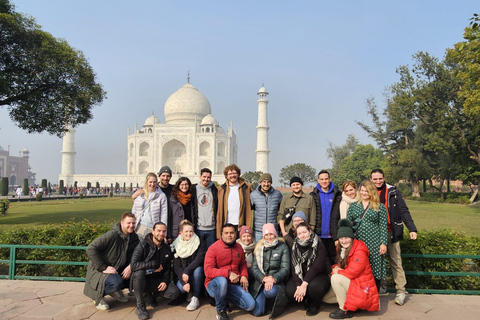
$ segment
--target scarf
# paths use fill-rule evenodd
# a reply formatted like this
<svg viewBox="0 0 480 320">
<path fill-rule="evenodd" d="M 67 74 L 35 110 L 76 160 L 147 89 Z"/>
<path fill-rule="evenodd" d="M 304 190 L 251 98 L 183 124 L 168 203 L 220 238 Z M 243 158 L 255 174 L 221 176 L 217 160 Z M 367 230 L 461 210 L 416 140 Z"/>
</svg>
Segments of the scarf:
<svg viewBox="0 0 480 320">
<path fill-rule="evenodd" d="M 387 206 L 386 201 L 386 196 L 387 188 L 385 182 L 381 188 L 377 189 L 379 192 L 380 203 L 385 204 L 383 205 Z"/>
<path fill-rule="evenodd" d="M 343 192 L 342 195 L 342 200 L 340 203 L 340 219 L 346 219 L 348 209 L 351 203 L 356 202 L 356 200 L 354 197 L 353 199 L 348 196 Z"/>
<path fill-rule="evenodd" d="M 245 256 L 251 255 L 255 247 L 255 243 L 254 242 L 250 243 L 252 244 L 246 245 L 241 241 L 241 239 L 237 239 L 237 243 L 239 243 L 242 247 L 245 254 Z"/>
<path fill-rule="evenodd" d="M 309 239 L 303 241 L 298 238 L 296 238 L 292 247 L 292 256 L 291 256 L 294 267 L 295 274 L 303 281 L 303 273 L 302 264 L 306 262 L 306 270 L 308 271 L 311 266 L 316 258 L 316 252 L 318 244 L 318 237 L 313 231 Z M 306 249 L 302 254 L 300 248 Z"/>
<path fill-rule="evenodd" d="M 273 248 L 278 244 L 278 240 L 276 237 L 273 242 L 272 240 L 272 243 L 268 243 L 268 242 L 263 240 L 256 252 L 255 258 L 256 258 L 258 268 L 262 273 L 262 274 L 266 275 L 264 270 L 263 267 L 264 248 Z"/>
<path fill-rule="evenodd" d="M 177 195 L 177 198 L 181 204 L 185 205 L 191 200 L 192 194 L 190 193 L 187 194 L 181 191 L 179 191 Z"/>
<path fill-rule="evenodd" d="M 171 245 L 172 252 L 173 251 L 175 251 L 174 256 L 176 258 L 187 258 L 194 254 L 195 252 L 198 248 L 200 244 L 200 240 L 198 236 L 194 233 L 193 236 L 189 241 L 183 240 L 183 236 L 181 235 L 175 239 L 175 240 Z"/>
</svg>

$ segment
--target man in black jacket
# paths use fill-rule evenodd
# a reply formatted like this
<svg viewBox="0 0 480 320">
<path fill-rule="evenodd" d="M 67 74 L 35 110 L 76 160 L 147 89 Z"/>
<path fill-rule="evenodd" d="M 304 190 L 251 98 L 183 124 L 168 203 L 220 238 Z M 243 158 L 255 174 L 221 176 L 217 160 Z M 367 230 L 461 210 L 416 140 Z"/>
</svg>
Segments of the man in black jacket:
<svg viewBox="0 0 480 320">
<path fill-rule="evenodd" d="M 156 297 L 158 296 L 170 299 L 176 299 L 179 294 L 177 287 L 170 281 L 172 256 L 170 247 L 165 240 L 167 229 L 166 225 L 160 221 L 154 225 L 152 232 L 146 235 L 144 239 L 136 248 L 132 257 L 131 267 L 133 273 L 132 278 L 132 282 L 137 304 L 137 308 L 135 312 L 139 319 L 148 319 L 149 317 L 143 294 L 146 293 L 150 298 L 150 306 L 156 307 Z"/>
</svg>

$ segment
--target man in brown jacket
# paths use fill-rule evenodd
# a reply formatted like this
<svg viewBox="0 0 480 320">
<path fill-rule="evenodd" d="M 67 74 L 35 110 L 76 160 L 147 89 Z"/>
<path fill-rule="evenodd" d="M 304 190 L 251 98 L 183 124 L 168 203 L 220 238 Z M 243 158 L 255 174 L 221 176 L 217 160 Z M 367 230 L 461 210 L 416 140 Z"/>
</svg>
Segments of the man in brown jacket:
<svg viewBox="0 0 480 320">
<path fill-rule="evenodd" d="M 221 239 L 221 231 L 223 224 L 228 223 L 234 225 L 237 231 L 241 226 L 245 225 L 251 228 L 252 224 L 252 219 L 250 197 L 251 185 L 246 183 L 245 179 L 241 178 L 240 179 L 241 171 L 237 165 L 233 164 L 224 168 L 224 173 L 226 180 L 226 182 L 218 188 L 218 207 L 216 223 L 216 235 L 217 239 Z"/>
</svg>

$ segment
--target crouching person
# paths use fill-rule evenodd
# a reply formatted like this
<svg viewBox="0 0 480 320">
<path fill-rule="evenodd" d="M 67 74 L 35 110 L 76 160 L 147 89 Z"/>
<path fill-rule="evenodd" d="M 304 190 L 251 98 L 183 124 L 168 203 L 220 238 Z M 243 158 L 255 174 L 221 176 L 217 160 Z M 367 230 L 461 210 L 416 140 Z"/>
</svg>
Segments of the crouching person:
<svg viewBox="0 0 480 320">
<path fill-rule="evenodd" d="M 252 296 L 248 293 L 248 272 L 244 252 L 240 244 L 236 243 L 236 228 L 231 224 L 227 223 L 222 227 L 221 234 L 221 239 L 210 246 L 206 254 L 204 267 L 206 279 L 205 286 L 209 295 L 215 299 L 217 311 L 217 320 L 229 320 L 226 310 L 228 302 L 248 311 L 252 311 L 255 306 L 255 301 Z"/>
<path fill-rule="evenodd" d="M 167 231 L 166 225 L 162 222 L 157 222 L 153 227 L 152 232 L 146 235 L 144 239 L 136 248 L 133 254 L 131 263 L 132 269 L 132 283 L 137 304 L 135 312 L 139 319 L 148 319 L 149 315 L 146 309 L 146 298 L 149 305 L 153 307 L 157 307 L 156 298 L 161 297 L 169 299 L 176 299 L 179 294 L 177 287 L 170 281 L 172 257 L 171 249 L 165 239 Z"/>
<path fill-rule="evenodd" d="M 337 258 L 338 264 L 332 266 L 331 286 L 336 296 L 339 307 L 337 311 L 330 313 L 330 318 L 337 319 L 351 318 L 357 309 L 362 309 L 370 311 L 379 311 L 379 297 L 369 261 L 369 251 L 365 244 L 360 240 L 354 239 L 354 234 L 352 228 L 352 222 L 346 218 L 339 221 L 337 252 Z"/>
<path fill-rule="evenodd" d="M 127 212 L 121 216 L 121 221 L 113 226 L 112 230 L 104 234 L 88 245 L 86 251 L 89 261 L 84 289 L 84 294 L 93 300 L 97 309 L 101 310 L 105 310 L 109 309 L 109 305 L 104 300 L 104 295 L 109 295 L 118 301 L 123 302 L 128 302 L 128 298 L 124 296 L 123 289 L 128 287 L 131 274 L 131 267 L 130 262 L 133 252 L 139 241 L 138 237 L 135 232 L 135 224 L 136 220 L 133 213 Z"/>
</svg>

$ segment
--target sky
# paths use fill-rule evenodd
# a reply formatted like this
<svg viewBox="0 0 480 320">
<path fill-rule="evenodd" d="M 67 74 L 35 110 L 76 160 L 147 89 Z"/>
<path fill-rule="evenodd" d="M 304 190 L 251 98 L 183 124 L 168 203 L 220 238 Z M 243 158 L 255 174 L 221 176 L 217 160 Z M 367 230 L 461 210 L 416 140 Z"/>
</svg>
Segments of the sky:
<svg viewBox="0 0 480 320">
<path fill-rule="evenodd" d="M 395 71 L 398 66 L 412 64 L 412 54 L 422 50 L 442 59 L 446 49 L 463 40 L 463 32 L 473 14 L 478 11 L 478 1 L 293 1 L 158 1 L 88 0 L 76 1 L 54 0 L 13 0 L 17 11 L 33 15 L 44 30 L 57 37 L 66 39 L 71 46 L 84 52 L 107 94 L 107 99 L 93 110 L 94 119 L 76 129 L 76 174 L 107 173 L 125 174 L 127 170 L 127 129 L 132 133 L 136 122 L 140 128 L 153 111 L 164 123 L 163 108 L 168 97 L 187 82 L 187 71 L 190 71 L 190 81 L 210 102 L 213 115 L 225 130 L 232 120 L 238 136 L 238 164 L 243 172 L 255 170 L 255 160 L 257 113 L 257 92 L 263 84 L 269 93 L 268 113 L 270 160 L 270 169 L 276 186 L 281 168 L 294 163 L 305 163 L 318 170 L 332 166 L 326 152 L 329 141 L 337 145 L 344 144 L 349 134 L 354 134 L 362 144 L 374 143 L 355 121 L 368 121 L 365 100 L 373 96 L 382 106 L 384 89 L 399 80 Z M 37 184 L 43 177 L 56 184 L 61 170 L 62 139 L 46 134 L 29 134 L 16 127 L 9 117 L 6 108 L 0 110 L 0 146 L 14 155 L 25 148 L 29 148 L 32 171 L 37 173 Z"/>
</svg>

